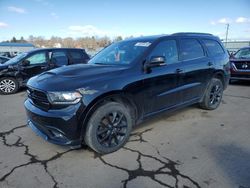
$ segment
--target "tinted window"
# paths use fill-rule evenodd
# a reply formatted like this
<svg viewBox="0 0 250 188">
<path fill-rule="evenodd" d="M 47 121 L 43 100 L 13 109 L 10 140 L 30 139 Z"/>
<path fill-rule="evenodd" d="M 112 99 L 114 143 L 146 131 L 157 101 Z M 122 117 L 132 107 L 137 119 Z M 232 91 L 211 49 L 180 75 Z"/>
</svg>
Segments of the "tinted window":
<svg viewBox="0 0 250 188">
<path fill-rule="evenodd" d="M 72 59 L 79 60 L 83 59 L 82 58 L 82 53 L 79 51 L 70 51 L 70 52 Z"/>
<path fill-rule="evenodd" d="M 166 60 L 166 63 L 169 64 L 178 62 L 178 54 L 176 42 L 175 40 L 166 40 L 168 41 L 163 41 L 158 44 L 151 53 L 150 56 L 150 57 L 157 56 L 164 56 Z"/>
<path fill-rule="evenodd" d="M 182 39 L 181 38 L 180 43 L 181 59 L 184 60 L 194 59 L 197 58 L 202 57 L 204 56 L 204 52 L 202 47 L 200 43 L 197 40 L 193 39 Z"/>
<path fill-rule="evenodd" d="M 224 53 L 224 51 L 220 44 L 216 41 L 212 40 L 203 40 L 204 43 L 208 50 L 211 55 L 225 54 Z"/>
<path fill-rule="evenodd" d="M 25 59 L 28 60 L 30 63 L 30 65 L 41 64 L 46 63 L 46 52 L 39 52 L 41 53 L 37 53 L 33 55 L 32 54 L 29 58 Z"/>
<path fill-rule="evenodd" d="M 52 63 L 53 63 L 58 66 L 63 66 L 68 64 L 68 58 L 65 52 L 61 51 L 56 51 L 52 53 L 52 55 L 51 60 L 52 58 Z"/>
<path fill-rule="evenodd" d="M 70 52 L 71 60 L 71 64 L 85 63 L 88 61 L 84 61 L 83 52 L 84 51 L 78 50 L 71 50 Z"/>
<path fill-rule="evenodd" d="M 89 60 L 90 58 L 88 54 L 84 51 L 83 54 L 84 59 L 85 59 Z"/>
</svg>

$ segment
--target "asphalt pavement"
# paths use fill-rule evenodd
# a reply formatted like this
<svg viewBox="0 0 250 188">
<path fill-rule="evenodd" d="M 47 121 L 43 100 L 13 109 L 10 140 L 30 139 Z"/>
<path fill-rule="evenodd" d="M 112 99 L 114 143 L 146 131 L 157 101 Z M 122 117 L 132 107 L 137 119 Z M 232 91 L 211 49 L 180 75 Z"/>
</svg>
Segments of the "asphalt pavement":
<svg viewBox="0 0 250 188">
<path fill-rule="evenodd" d="M 168 114 L 162 114 L 144 122 L 135 128 L 128 143 L 119 151 L 106 155 L 97 154 L 86 147 L 76 150 L 51 144 L 45 141 L 34 133 L 31 129 L 26 126 L 26 117 L 23 105 L 26 93 L 22 91 L 14 95 L 0 96 L 0 187 L 37 188 L 63 187 L 104 188 L 111 188 L 124 187 L 135 188 L 139 187 L 146 188 L 174 187 L 185 188 L 250 188 L 250 82 L 235 82 L 226 90 L 220 107 L 213 111 L 200 110 L 196 105 Z"/>
</svg>

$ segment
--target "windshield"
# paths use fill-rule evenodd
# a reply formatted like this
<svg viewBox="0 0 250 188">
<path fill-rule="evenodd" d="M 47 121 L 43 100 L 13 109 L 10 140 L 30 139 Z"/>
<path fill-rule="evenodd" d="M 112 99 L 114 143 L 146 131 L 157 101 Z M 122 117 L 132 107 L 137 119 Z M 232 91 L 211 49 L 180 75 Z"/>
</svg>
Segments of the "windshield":
<svg viewBox="0 0 250 188">
<path fill-rule="evenodd" d="M 237 52 L 234 56 L 236 59 L 250 59 L 250 48 L 244 48 L 246 49 L 242 49 Z"/>
<path fill-rule="evenodd" d="M 4 65 L 12 65 L 17 63 L 28 54 L 26 53 L 22 53 L 9 60 L 4 63 Z"/>
<path fill-rule="evenodd" d="M 116 43 L 115 43 L 111 45 L 104 49 L 92 58 L 89 62 L 89 64 L 93 64 L 120 65 L 125 65 L 129 64 L 145 51 L 151 44 L 151 41 L 124 41 Z"/>
</svg>

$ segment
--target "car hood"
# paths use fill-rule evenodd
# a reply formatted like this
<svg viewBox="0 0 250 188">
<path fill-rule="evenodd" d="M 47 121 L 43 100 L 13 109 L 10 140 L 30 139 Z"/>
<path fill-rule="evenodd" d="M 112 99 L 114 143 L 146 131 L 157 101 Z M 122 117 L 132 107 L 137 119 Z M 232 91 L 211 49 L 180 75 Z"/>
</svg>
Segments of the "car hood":
<svg viewBox="0 0 250 188">
<path fill-rule="evenodd" d="M 30 79 L 27 84 L 28 86 L 45 91 L 70 91 L 75 90 L 79 88 L 91 86 L 93 83 L 101 82 L 105 82 L 105 80 L 113 79 L 117 76 L 121 75 L 122 72 L 126 69 L 128 69 L 128 67 L 119 66 L 115 65 L 114 66 L 110 65 L 104 65 L 84 64 L 75 65 L 67 66 L 51 70 L 43 73 Z"/>
</svg>

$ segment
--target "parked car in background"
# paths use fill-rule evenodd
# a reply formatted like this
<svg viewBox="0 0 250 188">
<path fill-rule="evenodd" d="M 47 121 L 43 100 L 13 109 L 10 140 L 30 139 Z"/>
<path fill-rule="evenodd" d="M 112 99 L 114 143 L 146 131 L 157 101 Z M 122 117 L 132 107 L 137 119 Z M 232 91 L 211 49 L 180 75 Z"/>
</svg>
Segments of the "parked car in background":
<svg viewBox="0 0 250 188">
<path fill-rule="evenodd" d="M 7 61 L 11 59 L 9 58 L 4 56 L 0 56 L 0 64 L 3 64 Z"/>
<path fill-rule="evenodd" d="M 0 94 L 12 94 L 18 91 L 19 88 L 26 85 L 28 79 L 43 72 L 56 68 L 63 66 L 75 64 L 83 64 L 87 63 L 90 58 L 84 49 L 66 48 L 48 48 L 46 49 L 37 49 L 24 53 L 18 55 L 5 63 L 0 65 Z"/>
<path fill-rule="evenodd" d="M 17 54 L 30 51 L 31 50 L 35 49 L 35 46 L 33 44 L 29 43 L 13 42 L 0 42 L 0 54 L 4 54 L 3 55 L 11 58 L 16 56 Z"/>
<path fill-rule="evenodd" d="M 24 102 L 28 118 L 28 124 L 36 133 L 52 143 L 77 147 L 84 143 L 97 152 L 104 154 L 115 151 L 122 147 L 126 142 L 134 125 L 145 119 L 161 112 L 174 110 L 198 102 L 203 109 L 212 110 L 217 108 L 221 101 L 223 92 L 228 85 L 230 72 L 229 57 L 219 38 L 209 34 L 183 33 L 176 34 L 134 38 L 112 44 L 101 51 L 90 60 L 88 64 L 64 67 L 52 70 L 31 78 L 28 82 L 28 99 Z"/>
<path fill-rule="evenodd" d="M 231 79 L 229 80 L 250 80 L 250 47 L 244 47 L 246 48 L 242 48 L 236 52 L 237 53 L 231 55 L 230 59 L 231 65 Z"/>
</svg>

